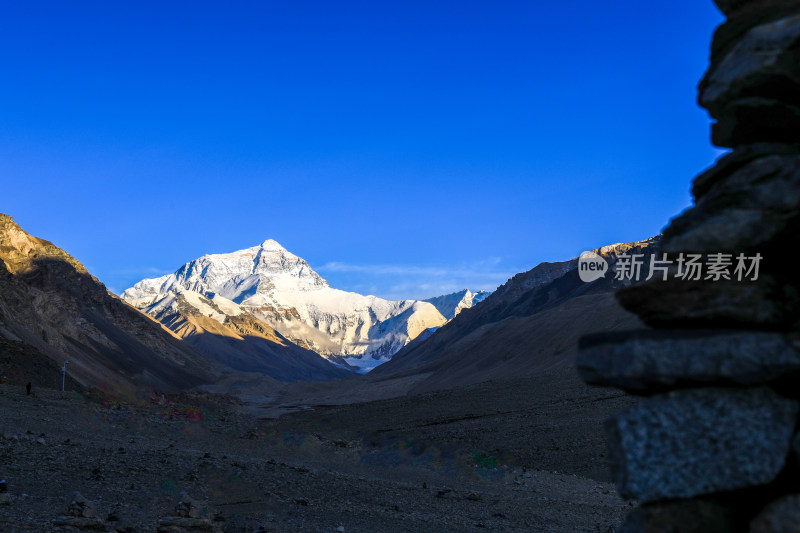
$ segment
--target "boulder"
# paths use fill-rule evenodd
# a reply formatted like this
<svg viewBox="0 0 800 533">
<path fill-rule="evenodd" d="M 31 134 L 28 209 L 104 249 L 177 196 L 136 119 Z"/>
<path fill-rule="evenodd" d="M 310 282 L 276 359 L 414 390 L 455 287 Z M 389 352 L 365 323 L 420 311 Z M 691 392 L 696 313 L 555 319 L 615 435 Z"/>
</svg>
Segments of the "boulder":
<svg viewBox="0 0 800 533">
<path fill-rule="evenodd" d="M 613 417 L 606 422 L 613 476 L 620 494 L 627 498 L 635 498 L 646 502 L 664 499 L 684 498 L 766 484 L 774 480 L 783 467 L 789 450 L 798 408 L 797 401 L 783 398 L 766 387 L 748 389 L 699 389 L 679 391 L 647 398 L 632 408 Z"/>
<path fill-rule="evenodd" d="M 639 332 L 602 334 L 582 338 L 576 361 L 577 371 L 587 383 L 613 386 L 637 393 L 653 393 L 670 388 L 715 384 L 757 385 L 794 375 L 800 375 L 800 354 L 785 337 L 777 333 L 759 332 L 729 332 L 694 330 L 644 330 Z"/>
</svg>

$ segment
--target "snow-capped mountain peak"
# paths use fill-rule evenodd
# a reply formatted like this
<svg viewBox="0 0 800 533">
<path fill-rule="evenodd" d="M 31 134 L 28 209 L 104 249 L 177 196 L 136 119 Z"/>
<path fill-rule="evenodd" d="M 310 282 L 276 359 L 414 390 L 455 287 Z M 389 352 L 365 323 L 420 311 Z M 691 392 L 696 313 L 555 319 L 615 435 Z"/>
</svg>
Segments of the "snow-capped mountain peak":
<svg viewBox="0 0 800 533">
<path fill-rule="evenodd" d="M 267 323 L 289 340 L 327 356 L 345 356 L 350 364 L 368 369 L 387 359 L 423 331 L 443 325 L 461 309 L 472 306 L 477 295 L 468 290 L 429 301 L 404 300 L 394 301 L 334 289 L 303 259 L 291 253 L 273 239 L 267 239 L 259 245 L 229 253 L 205 255 L 185 264 L 174 273 L 154 279 L 143 280 L 124 292 L 122 297 L 130 303 L 157 318 L 157 311 L 175 300 L 170 294 L 181 295 L 180 302 L 189 302 L 206 316 L 224 321 L 225 310 L 217 302 L 226 303 L 229 309 L 250 314 Z M 203 299 L 187 293 L 198 293 Z"/>
</svg>

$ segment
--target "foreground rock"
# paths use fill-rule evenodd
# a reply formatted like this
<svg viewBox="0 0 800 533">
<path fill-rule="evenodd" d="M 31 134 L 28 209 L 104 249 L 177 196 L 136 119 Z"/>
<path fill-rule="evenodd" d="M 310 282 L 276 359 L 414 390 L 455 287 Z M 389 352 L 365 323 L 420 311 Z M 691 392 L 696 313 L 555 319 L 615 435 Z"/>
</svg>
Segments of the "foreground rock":
<svg viewBox="0 0 800 533">
<path fill-rule="evenodd" d="M 643 393 L 672 388 L 710 384 L 728 384 L 751 385 L 796 377 L 800 370 L 800 354 L 782 334 L 762 332 L 713 332 L 693 330 L 677 331 L 644 330 L 632 333 L 600 334 L 583 338 L 576 364 L 581 377 L 588 383 L 614 386 L 633 392 Z"/>
<path fill-rule="evenodd" d="M 648 501 L 675 498 L 688 498 L 701 494 L 728 491 L 771 482 L 782 469 L 789 450 L 798 408 L 797 402 L 783 398 L 766 388 L 744 390 L 700 389 L 675 392 L 646 399 L 634 407 L 610 419 L 607 426 L 616 486 L 623 496 Z"/>
<path fill-rule="evenodd" d="M 674 259 L 694 256 L 709 269 L 696 276 L 681 276 L 677 266 L 668 280 L 656 279 L 617 292 L 621 304 L 659 332 L 632 332 L 611 337 L 583 339 L 578 362 L 582 376 L 591 383 L 613 385 L 641 395 L 654 395 L 608 421 L 613 468 L 620 493 L 651 502 L 630 514 L 622 529 L 626 533 L 650 531 L 743 531 L 749 523 L 753 532 L 800 531 L 796 476 L 800 458 L 790 442 L 798 420 L 798 338 L 800 334 L 800 280 L 793 265 L 795 251 L 800 244 L 800 65 L 800 0 L 715 0 L 728 19 L 714 34 L 709 68 L 699 87 L 699 102 L 713 118 L 712 141 L 719 146 L 735 149 L 693 182 L 695 205 L 674 219 L 665 230 L 661 249 Z M 716 258 L 715 272 L 709 268 Z"/>
<path fill-rule="evenodd" d="M 95 504 L 84 497 L 78 492 L 74 492 L 71 501 L 63 515 L 59 516 L 54 522 L 55 530 L 66 531 L 117 531 L 113 528 L 110 528 L 102 518 L 98 517 Z"/>
<path fill-rule="evenodd" d="M 157 532 L 162 533 L 218 532 L 222 532 L 222 520 L 215 520 L 207 506 L 203 506 L 184 492 L 181 495 L 181 500 L 176 504 L 175 508 L 174 515 L 165 517 L 160 520 Z"/>
</svg>

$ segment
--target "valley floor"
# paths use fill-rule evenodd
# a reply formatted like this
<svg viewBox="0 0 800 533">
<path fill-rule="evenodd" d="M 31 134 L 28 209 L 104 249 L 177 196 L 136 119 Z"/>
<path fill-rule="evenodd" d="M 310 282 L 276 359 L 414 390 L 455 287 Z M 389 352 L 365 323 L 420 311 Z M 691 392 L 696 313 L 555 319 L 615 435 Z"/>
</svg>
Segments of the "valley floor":
<svg viewBox="0 0 800 533">
<path fill-rule="evenodd" d="M 334 532 L 342 526 L 346 532 L 530 531 L 607 533 L 614 530 L 632 504 L 617 497 L 606 470 L 602 420 L 632 402 L 613 390 L 585 387 L 569 368 L 549 375 L 515 381 L 487 383 L 472 388 L 296 412 L 271 420 L 253 420 L 235 402 L 207 395 L 182 395 L 169 400 L 156 397 L 126 404 L 100 404 L 87 401 L 78 394 L 39 390 L 27 397 L 23 388 L 0 384 L 0 479 L 8 482 L 8 505 L 0 505 L 0 532 L 51 532 L 53 521 L 67 506 L 74 490 L 97 504 L 100 516 L 117 515 L 108 525 L 132 531 L 155 531 L 160 518 L 170 514 L 182 491 L 218 510 L 226 531 Z"/>
</svg>

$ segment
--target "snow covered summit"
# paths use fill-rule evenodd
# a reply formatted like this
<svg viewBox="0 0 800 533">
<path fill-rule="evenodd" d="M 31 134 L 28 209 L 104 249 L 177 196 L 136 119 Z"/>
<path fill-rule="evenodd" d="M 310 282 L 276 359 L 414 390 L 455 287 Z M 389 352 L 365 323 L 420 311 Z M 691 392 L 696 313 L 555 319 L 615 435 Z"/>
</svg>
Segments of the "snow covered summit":
<svg viewBox="0 0 800 533">
<path fill-rule="evenodd" d="M 269 239 L 257 246 L 229 253 L 206 255 L 187 263 L 173 273 L 159 278 L 142 280 L 121 295 L 126 301 L 158 318 L 154 311 L 165 307 L 158 302 L 167 299 L 171 303 L 176 293 L 195 292 L 218 301 L 229 301 L 237 305 L 226 308 L 235 313 L 246 312 L 269 324 L 282 335 L 293 342 L 330 358 L 345 357 L 348 363 L 367 370 L 384 361 L 423 331 L 443 325 L 457 312 L 456 307 L 472 306 L 472 292 L 468 304 L 459 297 L 452 311 L 448 311 L 449 301 L 436 303 L 413 300 L 392 301 L 331 288 L 326 280 L 316 273 L 305 260 L 291 253 L 274 240 Z M 214 320 L 225 319 L 215 310 Z M 181 302 L 192 302 L 191 298 L 184 297 Z M 223 313 L 227 312 L 225 307 L 220 307 Z"/>
</svg>

